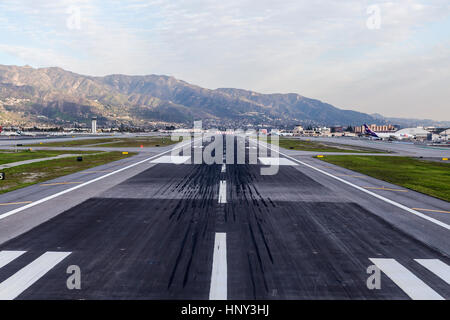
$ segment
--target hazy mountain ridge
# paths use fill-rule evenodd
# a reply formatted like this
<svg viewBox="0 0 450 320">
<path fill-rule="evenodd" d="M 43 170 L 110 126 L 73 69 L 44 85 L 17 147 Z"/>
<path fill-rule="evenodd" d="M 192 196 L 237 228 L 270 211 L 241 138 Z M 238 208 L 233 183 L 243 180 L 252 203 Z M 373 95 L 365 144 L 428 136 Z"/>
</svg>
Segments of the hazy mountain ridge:
<svg viewBox="0 0 450 320">
<path fill-rule="evenodd" d="M 4 124 L 11 120 L 32 123 L 39 123 L 45 121 L 54 123 L 75 122 L 87 122 L 92 115 L 98 116 L 100 124 L 117 125 L 121 123 L 137 125 L 145 125 L 152 121 L 191 124 L 193 120 L 203 119 L 215 123 L 239 126 L 246 123 L 274 125 L 304 123 L 327 125 L 358 125 L 364 122 L 377 123 L 386 123 L 386 118 L 348 110 L 342 110 L 323 102 L 296 94 L 265 94 L 239 89 L 223 88 L 212 90 L 203 88 L 172 77 L 161 75 L 132 76 L 122 75 L 111 75 L 99 77 L 81 75 L 55 67 L 34 69 L 30 67 L 6 66 L 0 64 L 0 123 Z"/>
<path fill-rule="evenodd" d="M 286 114 L 297 119 L 302 119 L 311 120 L 323 124 L 331 125 L 360 124 L 364 122 L 373 122 L 375 119 L 370 115 L 354 111 L 339 109 L 327 103 L 322 102 L 319 100 L 307 98 L 295 93 L 283 94 L 262 94 L 251 91 L 247 91 L 240 89 L 224 88 L 220 88 L 219 91 L 228 93 L 228 94 L 259 103 L 259 104 L 271 107 L 271 113 L 276 114 Z"/>
<path fill-rule="evenodd" d="M 389 117 L 385 117 L 379 114 L 372 114 L 373 117 L 379 119 L 400 125 L 400 126 L 404 127 L 433 126 L 440 127 L 445 128 L 443 127 L 449 128 L 450 126 L 450 121 L 438 121 L 430 119 L 423 119 L 407 118 Z"/>
</svg>

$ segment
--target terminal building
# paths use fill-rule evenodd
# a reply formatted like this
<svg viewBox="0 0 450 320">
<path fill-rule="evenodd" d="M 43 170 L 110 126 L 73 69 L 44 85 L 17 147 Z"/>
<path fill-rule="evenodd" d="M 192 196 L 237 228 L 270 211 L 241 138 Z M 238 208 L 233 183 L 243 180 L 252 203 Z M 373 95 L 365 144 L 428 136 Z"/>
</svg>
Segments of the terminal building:
<svg viewBox="0 0 450 320">
<path fill-rule="evenodd" d="M 432 140 L 435 141 L 442 142 L 446 142 L 450 141 L 450 129 L 440 128 L 427 128 L 427 130 L 431 131 L 432 135 Z"/>
<path fill-rule="evenodd" d="M 423 141 L 428 140 L 432 140 L 432 134 L 431 132 L 426 130 L 422 127 L 418 127 L 414 128 L 408 128 L 402 129 L 396 132 L 396 134 L 403 135 L 401 134 L 406 134 L 410 136 L 414 136 L 415 138 L 415 140 L 419 140 Z"/>
</svg>

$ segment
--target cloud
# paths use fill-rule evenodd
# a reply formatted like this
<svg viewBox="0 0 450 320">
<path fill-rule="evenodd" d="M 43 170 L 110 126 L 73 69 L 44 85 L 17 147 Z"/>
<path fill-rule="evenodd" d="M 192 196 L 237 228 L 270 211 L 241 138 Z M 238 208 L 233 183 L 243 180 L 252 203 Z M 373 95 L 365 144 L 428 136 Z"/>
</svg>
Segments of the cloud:
<svg viewBox="0 0 450 320">
<path fill-rule="evenodd" d="M 328 101 L 340 107 L 350 107 L 369 112 L 375 109 L 393 116 L 410 116 L 412 110 L 420 117 L 441 118 L 443 113 L 450 120 L 450 111 L 443 111 L 441 101 L 450 97 L 439 83 L 450 74 L 448 61 L 443 54 L 449 48 L 448 37 L 450 6 L 446 0 L 423 1 L 411 0 L 387 1 L 330 1 L 286 0 L 282 2 L 239 0 L 197 0 L 187 1 L 139 0 L 125 1 L 87 0 L 73 1 L 27 0 L 21 1 L 3 0 L 0 7 L 0 51 L 21 59 L 23 63 L 38 66 L 56 65 L 80 73 L 96 75 L 115 73 L 140 74 L 169 74 L 205 87 L 239 87 L 266 92 L 294 92 Z M 381 16 L 380 30 L 368 30 L 366 23 L 368 5 L 379 5 Z M 79 6 L 81 15 L 81 28 L 76 30 L 67 29 L 68 7 Z M 430 107 L 423 109 L 423 97 L 428 97 Z M 407 75 L 412 74 L 418 79 L 413 79 Z"/>
</svg>

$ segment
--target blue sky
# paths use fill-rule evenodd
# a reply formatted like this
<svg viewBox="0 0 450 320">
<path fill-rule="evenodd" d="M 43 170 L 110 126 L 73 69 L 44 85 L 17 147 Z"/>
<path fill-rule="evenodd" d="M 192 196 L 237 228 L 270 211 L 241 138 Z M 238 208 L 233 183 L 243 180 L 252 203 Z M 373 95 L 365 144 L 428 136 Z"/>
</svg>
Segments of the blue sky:
<svg viewBox="0 0 450 320">
<path fill-rule="evenodd" d="M 75 0 L 54 1 L 46 0 L 0 0 L 0 64 L 29 65 L 36 67 L 58 66 L 81 74 L 102 75 L 115 73 L 134 74 L 166 74 L 207 88 L 234 87 L 267 93 L 278 92 L 294 92 L 331 103 L 341 108 L 393 116 L 450 120 L 450 4 L 447 0 L 355 1 L 329 1 L 287 0 L 283 1 L 209 0 L 174 1 L 152 0 L 117 1 Z M 367 13 L 367 8 L 374 5 L 380 10 L 380 29 L 369 29 L 366 22 L 373 15 Z M 74 12 L 79 12 L 79 29 L 75 23 Z"/>
</svg>

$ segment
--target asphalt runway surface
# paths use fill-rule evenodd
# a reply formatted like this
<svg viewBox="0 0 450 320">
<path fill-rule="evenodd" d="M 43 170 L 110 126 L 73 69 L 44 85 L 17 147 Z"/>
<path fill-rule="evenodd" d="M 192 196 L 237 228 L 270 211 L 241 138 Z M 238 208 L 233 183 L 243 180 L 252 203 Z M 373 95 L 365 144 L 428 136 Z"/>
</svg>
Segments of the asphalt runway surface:
<svg viewBox="0 0 450 320">
<path fill-rule="evenodd" d="M 195 155 L 209 147 L 208 143 L 194 144 L 173 158 L 146 153 L 124 161 L 102 166 L 90 179 L 133 165 L 133 167 L 23 210 L 23 204 L 0 207 L 0 267 L 0 299 L 271 299 L 450 299 L 450 282 L 449 203 L 412 192 L 391 192 L 395 187 L 374 179 L 366 179 L 363 184 L 373 188 L 365 192 L 317 170 L 326 170 L 357 186 L 362 178 L 352 176 L 348 172 L 306 157 L 282 155 L 275 174 L 261 175 L 262 171 L 277 153 L 241 137 L 225 140 L 222 153 L 212 153 L 225 164 L 195 163 Z M 30 187 L 0 196 L 0 203 L 32 199 L 31 203 L 72 187 L 60 185 L 53 188 Z M 81 289 L 67 289 L 68 266 L 78 266 L 81 272 Z M 381 288 L 369 288 L 367 284 L 373 264 L 378 267 Z M 421 205 L 437 212 L 412 213 L 383 199 L 411 208 Z M 238 165 L 239 145 L 244 147 L 245 162 Z M 256 152 L 263 149 L 269 154 L 261 158 Z M 72 178 L 81 179 L 84 173 L 77 173 Z M 375 190 L 381 182 L 382 190 Z M 383 198 L 374 197 L 370 191 Z"/>
</svg>

